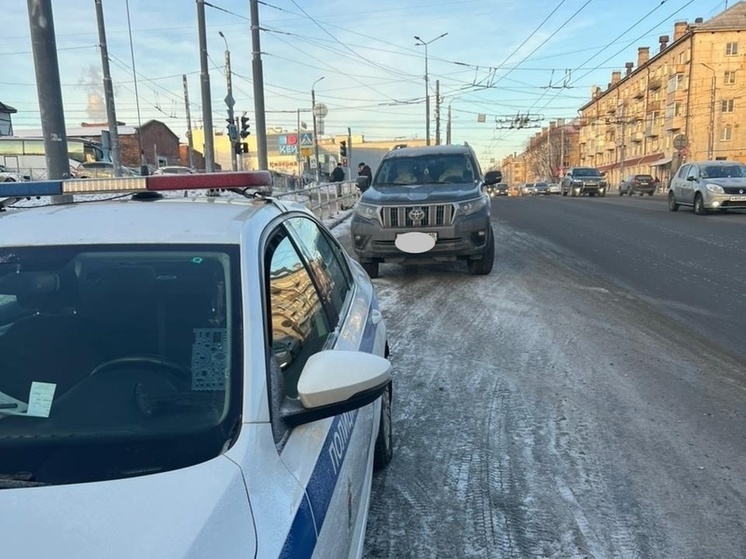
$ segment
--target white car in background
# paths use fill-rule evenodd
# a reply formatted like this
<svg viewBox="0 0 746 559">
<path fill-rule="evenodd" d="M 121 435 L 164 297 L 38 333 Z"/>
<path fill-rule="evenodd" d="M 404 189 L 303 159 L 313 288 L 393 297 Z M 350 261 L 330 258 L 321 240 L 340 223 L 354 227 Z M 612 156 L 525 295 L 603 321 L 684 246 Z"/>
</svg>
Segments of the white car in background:
<svg viewBox="0 0 746 559">
<path fill-rule="evenodd" d="M 244 191 L 272 183 L 267 171 L 0 184 L 0 403 L 0 510 L 0 537 L 3 557 L 99 559 L 203 559 L 286 558 L 350 559 L 362 556 L 374 468 L 384 468 L 392 458 L 391 377 L 386 328 L 372 281 L 323 224 L 303 206 L 248 194 Z M 73 195 L 75 202 L 56 205 L 28 205 L 25 196 Z M 95 188 L 108 193 L 112 199 L 89 199 Z M 205 192 L 183 198 L 184 190 Z"/>
<path fill-rule="evenodd" d="M 553 194 L 561 195 L 561 187 L 559 183 L 549 183 L 548 186 L 548 194 L 552 195 Z"/>
</svg>

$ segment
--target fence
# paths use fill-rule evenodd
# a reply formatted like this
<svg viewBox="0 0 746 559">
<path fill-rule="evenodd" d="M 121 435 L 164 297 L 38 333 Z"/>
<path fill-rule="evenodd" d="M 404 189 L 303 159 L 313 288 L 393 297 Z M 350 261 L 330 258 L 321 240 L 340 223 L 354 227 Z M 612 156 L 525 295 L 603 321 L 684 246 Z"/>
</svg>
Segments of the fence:
<svg viewBox="0 0 746 559">
<path fill-rule="evenodd" d="M 275 181 L 272 196 L 281 199 L 296 202 L 304 205 L 321 219 L 333 216 L 337 212 L 352 208 L 359 198 L 360 192 L 355 181 L 345 181 L 333 183 L 326 183 L 312 184 L 303 188 L 293 189 L 289 185 L 277 184 L 281 181 Z"/>
</svg>

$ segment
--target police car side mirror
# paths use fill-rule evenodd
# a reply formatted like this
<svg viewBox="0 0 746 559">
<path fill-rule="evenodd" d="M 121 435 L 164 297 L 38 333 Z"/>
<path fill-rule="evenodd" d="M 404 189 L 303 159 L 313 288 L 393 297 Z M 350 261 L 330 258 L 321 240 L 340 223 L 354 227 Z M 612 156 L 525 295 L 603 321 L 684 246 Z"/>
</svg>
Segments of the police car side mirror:
<svg viewBox="0 0 746 559">
<path fill-rule="evenodd" d="M 693 182 L 697 180 L 695 176 L 691 175 L 689 175 L 686 180 L 689 181 Z"/>
<path fill-rule="evenodd" d="M 291 427 L 342 414 L 360 408 L 373 402 L 383 394 L 392 380 L 390 363 L 387 359 L 370 353 L 344 350 L 325 350 L 311 356 L 303 368 L 297 384 L 298 400 L 288 400 L 282 405 L 281 416 Z"/>
</svg>

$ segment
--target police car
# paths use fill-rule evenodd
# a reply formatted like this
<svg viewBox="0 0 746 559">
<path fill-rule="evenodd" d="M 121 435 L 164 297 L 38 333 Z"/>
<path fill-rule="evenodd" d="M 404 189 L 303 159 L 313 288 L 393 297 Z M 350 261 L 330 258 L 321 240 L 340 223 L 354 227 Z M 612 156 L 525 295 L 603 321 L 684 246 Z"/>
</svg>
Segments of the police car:
<svg viewBox="0 0 746 559">
<path fill-rule="evenodd" d="M 14 183 L 0 184 L 0 508 L 0 548 L 4 557 L 127 558 L 345 558 L 361 556 L 374 467 L 384 467 L 392 459 L 391 374 L 385 325 L 369 278 L 311 213 L 301 207 L 250 193 L 272 183 L 268 172 L 249 172 Z M 73 195 L 74 203 L 40 204 L 36 197 Z M 212 196 L 194 194 L 212 188 Z"/>
</svg>

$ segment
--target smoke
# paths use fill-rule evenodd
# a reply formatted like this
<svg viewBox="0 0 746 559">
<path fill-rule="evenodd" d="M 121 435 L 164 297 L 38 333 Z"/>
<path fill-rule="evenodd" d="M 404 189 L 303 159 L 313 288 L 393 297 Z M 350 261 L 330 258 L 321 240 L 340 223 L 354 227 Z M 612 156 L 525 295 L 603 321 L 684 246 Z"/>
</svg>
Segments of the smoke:
<svg viewBox="0 0 746 559">
<path fill-rule="evenodd" d="M 89 118 L 92 122 L 104 122 L 107 118 L 105 99 L 103 93 L 103 78 L 100 69 L 92 65 L 82 71 L 81 76 L 78 82 L 87 92 L 87 102 L 86 111 Z"/>
</svg>

